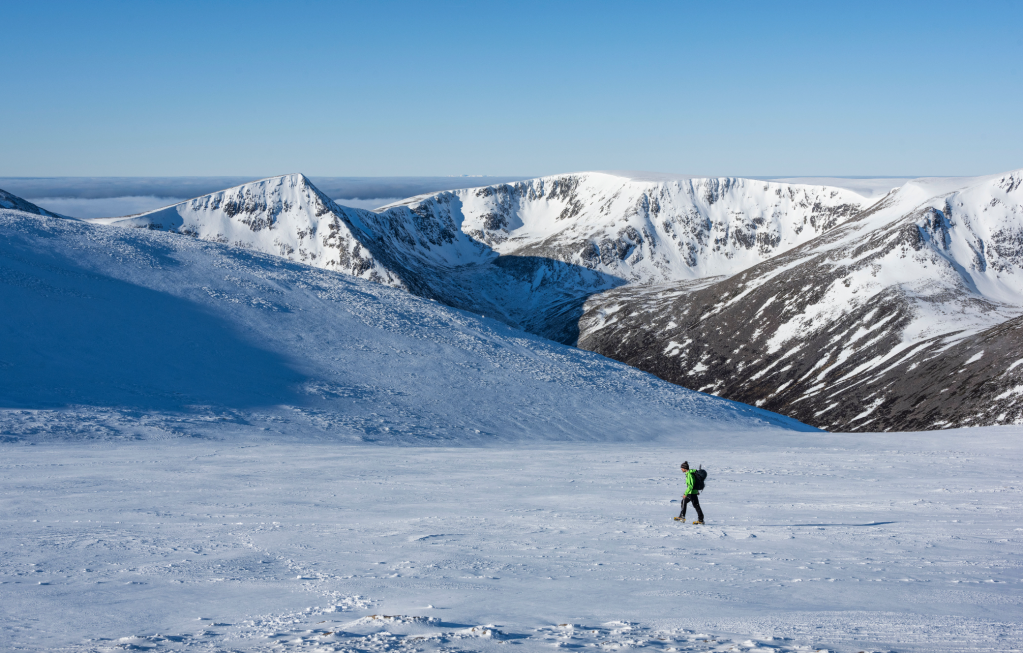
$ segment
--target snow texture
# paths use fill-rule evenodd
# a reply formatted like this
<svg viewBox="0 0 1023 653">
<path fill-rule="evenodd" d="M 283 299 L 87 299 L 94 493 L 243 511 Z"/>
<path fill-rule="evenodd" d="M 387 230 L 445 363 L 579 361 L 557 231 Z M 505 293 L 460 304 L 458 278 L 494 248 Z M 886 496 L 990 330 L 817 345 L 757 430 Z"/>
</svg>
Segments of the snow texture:
<svg viewBox="0 0 1023 653">
<path fill-rule="evenodd" d="M 246 435 L 217 439 L 12 443 L 0 444 L 1 533 L 5 554 L 0 560 L 0 647 L 4 650 L 89 651 L 544 651 L 554 647 L 667 651 L 886 652 L 1017 651 L 1023 644 L 1023 588 L 1019 573 L 1023 540 L 1023 435 L 1016 426 L 920 434 L 840 436 L 791 432 L 772 436 L 699 433 L 658 446 L 610 443 L 510 444 L 487 448 L 385 447 Z M 701 499 L 707 522 L 702 526 L 672 521 L 682 483 L 677 464 L 683 456 L 712 470 Z"/>
</svg>

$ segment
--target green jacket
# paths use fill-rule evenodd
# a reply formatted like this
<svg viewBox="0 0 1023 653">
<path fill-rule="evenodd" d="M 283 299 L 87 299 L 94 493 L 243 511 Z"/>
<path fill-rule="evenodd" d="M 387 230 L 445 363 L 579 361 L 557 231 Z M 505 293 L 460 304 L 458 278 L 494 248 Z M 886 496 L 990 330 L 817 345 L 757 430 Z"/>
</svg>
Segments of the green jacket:
<svg viewBox="0 0 1023 653">
<path fill-rule="evenodd" d="M 693 470 L 686 470 L 686 488 L 685 495 L 697 495 L 700 493 L 694 489 L 694 481 Z"/>
</svg>

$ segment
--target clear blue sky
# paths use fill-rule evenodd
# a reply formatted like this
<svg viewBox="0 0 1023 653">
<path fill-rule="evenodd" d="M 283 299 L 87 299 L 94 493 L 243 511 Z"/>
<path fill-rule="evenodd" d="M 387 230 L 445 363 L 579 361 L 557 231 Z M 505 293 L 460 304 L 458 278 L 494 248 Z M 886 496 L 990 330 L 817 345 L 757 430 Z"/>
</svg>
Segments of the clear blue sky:
<svg viewBox="0 0 1023 653">
<path fill-rule="evenodd" d="M 0 44 L 0 176 L 111 175 L 266 175 L 297 171 L 312 175 L 544 174 L 593 169 L 643 170 L 710 175 L 974 175 L 1023 168 L 1023 2 L 575 2 L 61 2 L 0 0 L 4 36 Z"/>
</svg>

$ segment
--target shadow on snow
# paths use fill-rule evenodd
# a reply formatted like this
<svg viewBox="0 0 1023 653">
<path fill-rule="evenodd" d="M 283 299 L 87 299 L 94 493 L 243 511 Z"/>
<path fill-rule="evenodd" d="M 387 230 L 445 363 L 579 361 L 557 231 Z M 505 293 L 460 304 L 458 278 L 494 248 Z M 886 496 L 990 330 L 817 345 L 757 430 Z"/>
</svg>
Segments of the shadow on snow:
<svg viewBox="0 0 1023 653">
<path fill-rule="evenodd" d="M 200 304 L 81 267 L 70 256 L 40 249 L 11 237 L 0 243 L 0 342 L 0 408 L 44 409 L 70 405 L 117 406 L 146 410 L 180 410 L 197 405 L 239 408 L 286 403 L 297 399 L 296 387 L 304 378 L 288 366 L 284 357 L 248 343 L 233 325 L 212 314 Z"/>
</svg>

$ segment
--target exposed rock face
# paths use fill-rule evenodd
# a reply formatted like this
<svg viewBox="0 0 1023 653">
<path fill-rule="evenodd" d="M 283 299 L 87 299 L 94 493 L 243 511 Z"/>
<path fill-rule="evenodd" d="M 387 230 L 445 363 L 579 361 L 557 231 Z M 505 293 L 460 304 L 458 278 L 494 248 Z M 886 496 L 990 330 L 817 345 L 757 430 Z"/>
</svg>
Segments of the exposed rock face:
<svg viewBox="0 0 1023 653">
<path fill-rule="evenodd" d="M 910 430 L 1023 421 L 1023 408 L 1016 405 L 1023 355 L 1018 346 L 1023 300 L 1023 199 L 1017 173 L 976 181 L 942 180 L 907 185 L 845 224 L 802 246 L 731 277 L 694 284 L 620 288 L 589 299 L 582 322 L 579 344 L 682 385 L 764 407 L 828 430 Z"/>
</svg>

